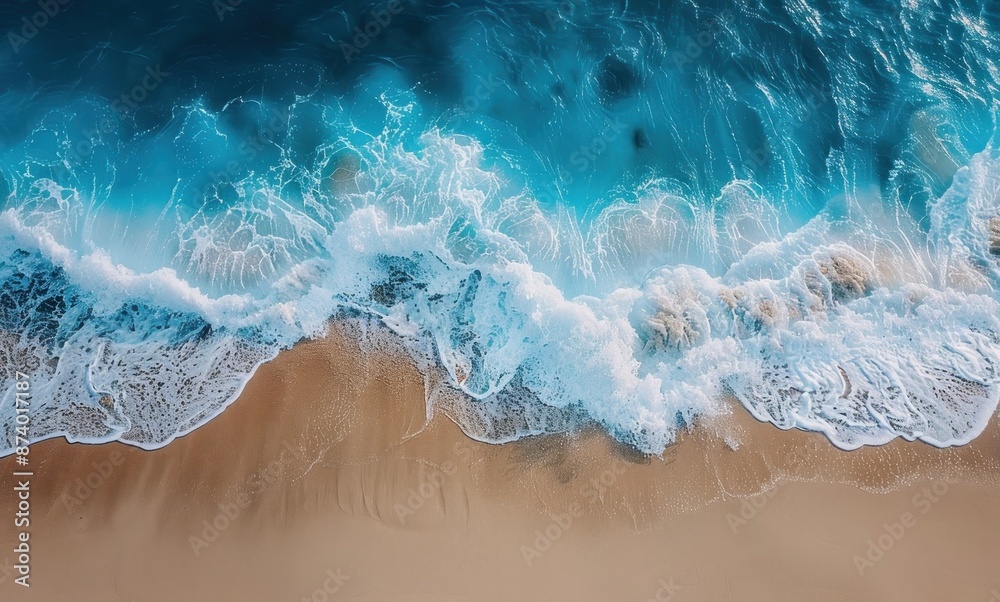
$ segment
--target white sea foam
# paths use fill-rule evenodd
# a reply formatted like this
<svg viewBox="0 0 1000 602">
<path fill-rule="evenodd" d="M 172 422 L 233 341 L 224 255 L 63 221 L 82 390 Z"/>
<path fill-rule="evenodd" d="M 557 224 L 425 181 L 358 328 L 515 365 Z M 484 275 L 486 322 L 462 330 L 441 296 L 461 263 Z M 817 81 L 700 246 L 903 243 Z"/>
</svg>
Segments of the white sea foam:
<svg viewBox="0 0 1000 602">
<path fill-rule="evenodd" d="M 758 418 L 785 428 L 817 429 L 845 449 L 902 437 L 940 445 L 962 444 L 978 434 L 996 407 L 1000 382 L 1000 307 L 993 292 L 999 272 L 988 241 L 989 221 L 1000 213 L 996 186 L 997 159 L 988 151 L 975 158 L 933 209 L 929 247 L 921 252 L 911 230 L 855 217 L 846 221 L 823 213 L 795 232 L 759 192 L 735 182 L 706 210 L 654 183 L 607 207 L 585 226 L 558 210 L 545 210 L 500 173 L 483 166 L 481 146 L 473 140 L 432 130 L 419 137 L 416 150 L 390 144 L 388 134 L 350 152 L 363 159 L 351 188 L 330 193 L 321 177 L 299 201 L 281 197 L 276 186 L 246 190 L 226 212 L 199 211 L 194 220 L 165 230 L 163 267 L 141 272 L 93 240 L 73 247 L 83 236 L 78 215 L 99 212 L 71 193 L 0 214 L 0 264 L 18 297 L 6 300 L 7 323 L 16 328 L 3 342 L 7 371 L 24 364 L 36 373 L 36 435 L 91 441 L 119 440 L 153 448 L 195 428 L 226 408 L 259 364 L 303 337 L 320 336 L 329 317 L 346 308 L 379 319 L 424 357 L 434 358 L 465 398 L 443 401 L 473 437 L 495 441 L 560 430 L 590 419 L 643 451 L 658 452 L 699 417 L 725 411 L 721 397 L 730 391 Z M 913 256 L 944 257 L 937 281 L 905 268 Z M 8 435 L 13 419 L 8 386 L 1 414 Z"/>
</svg>

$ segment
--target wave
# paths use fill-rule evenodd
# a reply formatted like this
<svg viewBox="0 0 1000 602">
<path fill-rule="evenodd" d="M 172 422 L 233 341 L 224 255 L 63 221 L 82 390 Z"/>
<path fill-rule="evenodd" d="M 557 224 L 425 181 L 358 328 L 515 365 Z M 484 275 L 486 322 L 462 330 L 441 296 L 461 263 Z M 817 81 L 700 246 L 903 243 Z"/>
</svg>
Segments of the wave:
<svg viewBox="0 0 1000 602">
<path fill-rule="evenodd" d="M 8 442 L 14 434 L 14 371 L 33 374 L 33 436 L 158 447 L 208 421 L 233 401 L 259 365 L 304 338 L 322 336 L 330 317 L 349 313 L 380 321 L 464 395 L 458 401 L 435 397 L 472 437 L 499 442 L 597 422 L 625 443 L 656 454 L 699 419 L 728 410 L 723 397 L 733 395 L 760 421 L 822 432 L 845 450 L 901 437 L 941 446 L 966 443 L 981 432 L 1000 399 L 1000 155 L 996 150 L 998 19 L 988 8 L 906 8 L 883 15 L 856 15 L 847 6 L 793 3 L 760 15 L 735 7 L 682 3 L 669 16 L 640 3 L 626 8 L 577 2 L 490 4 L 459 14 L 446 6 L 405 4 L 362 52 L 316 57 L 322 48 L 341 48 L 374 13 L 290 4 L 289 46 L 266 57 L 256 48 L 228 72 L 195 56 L 174 56 L 191 32 L 166 25 L 148 44 L 164 65 L 134 64 L 144 99 L 107 93 L 120 74 L 39 90 L 13 89 L 0 99 L 8 114 L 0 162 L 6 196 L 0 220 L 0 351 L 6 384 L 0 416 Z M 39 39 L 16 53 L 25 71 L 56 50 Z M 201 27 L 207 31 L 264 9 L 247 7 Z M 243 48 L 237 29 L 217 45 Z M 150 8 L 149 23 L 163 22 L 165 8 Z M 237 92 L 235 83 L 249 81 L 259 92 Z M 85 23 L 70 45 L 89 41 Z M 934 44 L 945 31 L 945 58 Z"/>
</svg>

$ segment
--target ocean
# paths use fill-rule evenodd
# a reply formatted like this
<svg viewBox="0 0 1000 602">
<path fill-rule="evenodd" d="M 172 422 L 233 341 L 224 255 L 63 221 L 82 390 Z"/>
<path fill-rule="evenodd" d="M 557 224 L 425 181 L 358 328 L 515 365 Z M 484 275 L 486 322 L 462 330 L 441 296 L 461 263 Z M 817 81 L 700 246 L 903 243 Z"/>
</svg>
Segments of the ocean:
<svg viewBox="0 0 1000 602">
<path fill-rule="evenodd" d="M 904 438 L 941 446 L 964 444 L 979 435 L 1000 399 L 1000 5 L 989 0 L 539 1 L 494 2 L 197 0 L 147 5 L 120 1 L 42 0 L 0 5 L 0 363 L 5 381 L 0 409 L 1 455 L 14 452 L 16 372 L 32 375 L 32 436 L 157 448 L 211 420 L 233 402 L 257 367 L 300 340 L 322 336 L 331 316 L 361 317 L 404 339 L 427 371 L 440 371 L 465 397 L 448 411 L 474 439 L 497 442 L 598 424 L 624 443 L 656 455 L 699 420 L 729 411 L 731 397 L 761 421 L 820 432 L 844 450 Z"/>
</svg>

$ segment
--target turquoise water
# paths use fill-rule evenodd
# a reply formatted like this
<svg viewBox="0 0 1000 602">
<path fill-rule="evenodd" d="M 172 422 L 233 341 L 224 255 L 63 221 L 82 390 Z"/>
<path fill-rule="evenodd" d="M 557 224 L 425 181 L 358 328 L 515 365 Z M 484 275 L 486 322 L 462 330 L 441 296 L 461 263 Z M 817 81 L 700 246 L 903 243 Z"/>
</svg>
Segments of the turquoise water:
<svg viewBox="0 0 1000 602">
<path fill-rule="evenodd" d="M 36 4 L 0 11 L 8 44 L 0 46 L 0 280 L 0 325 L 7 386 L 0 412 L 7 435 L 14 431 L 14 370 L 31 371 L 35 385 L 34 435 L 159 447 L 223 411 L 259 364 L 302 339 L 321 335 L 330 316 L 348 314 L 382 322 L 466 398 L 446 407 L 473 437 L 497 442 L 597 422 L 625 442 L 655 454 L 700 418 L 726 411 L 722 398 L 732 393 L 761 421 L 823 432 L 845 449 L 903 437 L 948 446 L 974 439 L 996 407 L 1000 377 L 1000 182 L 997 137 L 1000 13 L 991 2 L 576 2 L 188 3 L 156 8 L 80 0 L 40 18 Z"/>
</svg>

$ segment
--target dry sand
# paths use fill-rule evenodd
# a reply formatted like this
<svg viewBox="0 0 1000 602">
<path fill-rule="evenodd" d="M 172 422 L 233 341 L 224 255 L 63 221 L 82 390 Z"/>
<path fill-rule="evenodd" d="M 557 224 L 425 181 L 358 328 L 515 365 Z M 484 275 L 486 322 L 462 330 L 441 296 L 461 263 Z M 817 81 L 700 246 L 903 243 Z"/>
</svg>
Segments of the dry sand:
<svg viewBox="0 0 1000 602">
<path fill-rule="evenodd" d="M 78 601 L 317 600 L 388 601 L 785 601 L 1000 601 L 1000 432 L 995 423 L 971 445 L 945 451 L 906 441 L 848 453 L 835 449 L 817 434 L 781 431 L 755 421 L 737 406 L 729 417 L 696 428 L 661 458 L 646 458 L 618 445 L 596 430 L 495 446 L 472 441 L 444 414 L 427 419 L 424 380 L 402 352 L 364 350 L 341 324 L 325 340 L 301 344 L 260 369 L 235 404 L 209 424 L 153 453 L 118 444 L 80 446 L 53 439 L 32 446 L 31 589 L 16 585 L 8 567 L 14 563 L 12 458 L 1 460 L 0 525 L 0 600 Z"/>
</svg>

